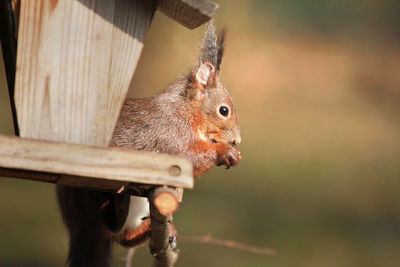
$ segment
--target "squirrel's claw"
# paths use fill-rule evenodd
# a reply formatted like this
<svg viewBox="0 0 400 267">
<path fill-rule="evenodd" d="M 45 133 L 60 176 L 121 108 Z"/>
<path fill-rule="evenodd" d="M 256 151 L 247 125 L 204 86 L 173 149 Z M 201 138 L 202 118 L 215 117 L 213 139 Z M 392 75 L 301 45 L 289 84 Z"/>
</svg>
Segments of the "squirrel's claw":
<svg viewBox="0 0 400 267">
<path fill-rule="evenodd" d="M 169 243 L 172 249 L 175 249 L 177 245 L 177 237 L 174 233 L 173 235 L 169 236 Z"/>
<path fill-rule="evenodd" d="M 229 160 L 227 155 L 223 155 L 218 161 L 216 165 L 219 166 L 224 165 L 228 168 L 229 168 L 231 164 L 230 165 L 230 160 Z"/>
<path fill-rule="evenodd" d="M 177 231 L 174 225 L 174 224 L 171 223 L 169 226 L 170 230 L 169 243 L 172 249 L 176 248 L 177 244 Z"/>
<path fill-rule="evenodd" d="M 227 170 L 228 169 L 231 168 L 230 167 L 235 165 L 238 164 L 241 158 L 241 154 L 239 150 L 233 147 L 234 146 L 227 145 L 224 150 L 223 153 L 219 153 L 216 164 L 218 166 L 225 165 Z"/>
</svg>

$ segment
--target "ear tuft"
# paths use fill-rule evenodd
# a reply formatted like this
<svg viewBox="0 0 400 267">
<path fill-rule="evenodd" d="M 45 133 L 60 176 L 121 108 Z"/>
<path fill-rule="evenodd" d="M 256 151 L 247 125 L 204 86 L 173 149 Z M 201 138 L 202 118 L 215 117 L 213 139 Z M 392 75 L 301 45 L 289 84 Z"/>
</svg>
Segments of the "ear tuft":
<svg viewBox="0 0 400 267">
<path fill-rule="evenodd" d="M 214 66 L 217 73 L 219 72 L 222 59 L 224 51 L 224 47 L 226 32 L 226 28 L 223 28 L 217 37 L 213 21 L 210 21 L 208 24 L 204 33 L 202 42 L 200 48 L 198 58 L 198 63 L 206 62 L 210 62 Z"/>
<path fill-rule="evenodd" d="M 208 62 L 205 62 L 200 65 L 196 73 L 196 81 L 204 87 L 206 87 L 207 83 L 208 83 L 209 79 L 214 71 L 214 69 L 213 65 Z"/>
<path fill-rule="evenodd" d="M 217 72 L 219 72 L 222 59 L 224 53 L 225 41 L 226 32 L 226 28 L 224 27 L 221 31 L 218 36 L 217 43 L 218 50 L 217 51 L 217 59 L 216 66 Z"/>
</svg>

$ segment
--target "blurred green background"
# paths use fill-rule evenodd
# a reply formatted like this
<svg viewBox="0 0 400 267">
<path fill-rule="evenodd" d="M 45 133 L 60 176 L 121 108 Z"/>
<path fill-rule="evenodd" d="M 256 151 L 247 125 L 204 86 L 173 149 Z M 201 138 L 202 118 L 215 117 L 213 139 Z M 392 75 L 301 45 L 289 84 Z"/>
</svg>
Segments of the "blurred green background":
<svg viewBox="0 0 400 267">
<path fill-rule="evenodd" d="M 174 217 L 180 235 L 210 235 L 254 245 L 276 248 L 276 256 L 264 256 L 216 246 L 182 242 L 178 244 L 181 251 L 177 266 L 399 266 L 400 258 L 400 25 L 400 2 L 392 0 L 286 1 L 221 1 L 215 20 L 218 27 L 226 25 L 228 29 L 227 47 L 222 67 L 222 80 L 235 100 L 242 129 L 242 161 L 238 166 L 227 171 L 217 167 L 196 181 L 195 190 L 185 191 L 183 203 Z M 7 178 L 1 178 L 0 186 L 0 266 L 63 266 L 67 249 L 67 237 L 57 209 L 53 185 Z M 140 97 L 150 96 L 162 89 L 195 60 L 197 47 L 204 27 L 190 31 L 157 12 L 146 40 L 146 44 L 132 84 L 131 96 Z M 13 134 L 3 64 L 0 68 L 0 129 L 2 133 Z M 149 266 L 152 259 L 146 246 L 138 249 L 135 258 L 135 266 Z M 115 266 L 122 266 L 126 250 L 118 247 L 115 254 Z"/>
</svg>

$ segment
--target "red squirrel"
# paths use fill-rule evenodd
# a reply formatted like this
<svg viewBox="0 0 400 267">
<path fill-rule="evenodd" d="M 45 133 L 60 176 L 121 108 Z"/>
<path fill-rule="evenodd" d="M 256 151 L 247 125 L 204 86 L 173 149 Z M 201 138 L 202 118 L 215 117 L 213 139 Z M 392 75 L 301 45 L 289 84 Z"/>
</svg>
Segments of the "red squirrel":
<svg viewBox="0 0 400 267">
<path fill-rule="evenodd" d="M 224 165 L 228 168 L 238 163 L 241 157 L 240 151 L 235 147 L 241 142 L 240 129 L 233 102 L 228 92 L 219 79 L 220 67 L 224 49 L 225 33 L 224 29 L 217 37 L 213 24 L 209 23 L 204 35 L 196 64 L 184 75 L 166 89 L 155 96 L 143 99 L 127 99 L 122 108 L 110 145 L 129 150 L 144 150 L 178 155 L 189 159 L 193 165 L 193 176 L 198 176 L 209 170 L 214 164 L 218 166 Z M 110 266 L 112 243 L 116 241 L 126 246 L 134 246 L 146 240 L 151 229 L 148 217 L 149 213 L 147 199 L 74 188 L 57 186 L 57 194 L 63 219 L 68 228 L 70 239 L 68 262 L 69 266 Z"/>
</svg>

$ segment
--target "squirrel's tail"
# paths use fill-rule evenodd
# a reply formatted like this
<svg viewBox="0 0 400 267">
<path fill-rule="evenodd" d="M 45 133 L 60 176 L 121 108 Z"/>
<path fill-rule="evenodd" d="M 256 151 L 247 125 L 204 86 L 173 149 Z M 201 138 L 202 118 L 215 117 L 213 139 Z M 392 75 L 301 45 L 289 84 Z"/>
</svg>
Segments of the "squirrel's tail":
<svg viewBox="0 0 400 267">
<path fill-rule="evenodd" d="M 64 221 L 68 227 L 70 239 L 68 262 L 68 266 L 73 267 L 84 267 L 88 266 L 105 267 L 111 266 L 111 259 L 112 241 L 111 236 L 107 233 L 107 229 L 103 219 L 104 217 L 102 205 L 106 199 L 106 195 L 88 190 L 84 189 L 69 187 L 57 186 L 57 195 Z"/>
<path fill-rule="evenodd" d="M 215 27 L 212 20 L 210 21 L 207 26 L 205 33 L 204 33 L 202 42 L 200 47 L 198 59 L 199 64 L 206 62 L 210 63 L 215 67 L 218 72 L 219 70 L 223 55 L 224 49 L 224 44 L 226 32 L 225 27 L 217 36 L 216 34 Z"/>
<path fill-rule="evenodd" d="M 86 266 L 110 267 L 111 265 L 112 239 L 106 237 L 103 232 L 97 232 L 95 227 L 89 232 L 80 232 L 75 235 L 70 237 L 69 251 L 68 260 L 68 266 L 73 267 L 88 267 Z"/>
</svg>

